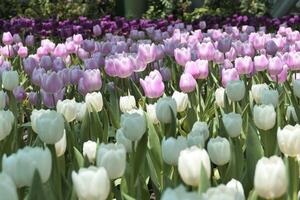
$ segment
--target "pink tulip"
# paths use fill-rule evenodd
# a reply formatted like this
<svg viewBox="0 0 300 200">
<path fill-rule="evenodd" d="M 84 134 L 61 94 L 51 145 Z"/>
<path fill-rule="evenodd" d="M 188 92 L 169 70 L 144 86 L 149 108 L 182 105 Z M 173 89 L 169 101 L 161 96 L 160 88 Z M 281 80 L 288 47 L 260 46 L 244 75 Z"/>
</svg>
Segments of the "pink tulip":
<svg viewBox="0 0 300 200">
<path fill-rule="evenodd" d="M 283 59 L 283 61 L 286 63 L 290 70 L 299 70 L 300 68 L 300 52 L 291 52 L 284 54 Z"/>
<path fill-rule="evenodd" d="M 284 64 L 282 60 L 277 56 L 274 57 L 269 59 L 269 61 L 268 70 L 271 75 L 277 75 L 283 70 L 283 66 Z"/>
<path fill-rule="evenodd" d="M 83 42 L 83 38 L 81 34 L 76 34 L 78 35 L 73 35 L 73 40 L 75 44 L 79 45 Z"/>
<path fill-rule="evenodd" d="M 264 55 L 259 55 L 254 57 L 254 62 L 255 70 L 258 71 L 262 71 L 266 69 L 267 69 L 269 62 L 268 58 Z"/>
<path fill-rule="evenodd" d="M 165 87 L 163 81 L 162 77 L 158 70 L 155 70 L 151 72 L 150 73 L 148 76 L 146 76 L 144 80 L 142 79 L 140 79 L 140 83 L 144 91 L 145 95 L 146 96 L 150 98 L 157 98 L 163 95 Z"/>
<path fill-rule="evenodd" d="M 20 47 L 18 51 L 18 55 L 22 58 L 24 58 L 28 55 L 28 51 L 27 47 Z"/>
<path fill-rule="evenodd" d="M 288 72 L 288 66 L 286 65 L 284 65 L 282 71 L 277 75 L 271 75 L 272 80 L 277 81 L 279 83 L 283 83 L 287 80 Z"/>
<path fill-rule="evenodd" d="M 198 58 L 202 59 L 203 60 L 209 60 L 209 61 L 213 60 L 214 56 L 215 49 L 214 45 L 210 42 L 205 43 L 203 42 L 204 43 L 199 43 L 197 46 L 197 52 Z"/>
<path fill-rule="evenodd" d="M 208 61 L 206 60 L 201 60 L 199 59 L 195 61 L 190 61 L 186 63 L 184 72 L 187 73 L 191 74 L 195 79 L 206 79 L 208 75 L 209 71 L 208 66 Z"/>
<path fill-rule="evenodd" d="M 155 44 L 141 44 L 138 46 L 138 50 L 137 55 L 139 58 L 139 59 L 143 60 L 143 62 L 147 64 L 152 62 L 155 61 L 156 57 L 156 48 Z"/>
<path fill-rule="evenodd" d="M 2 40 L 3 44 L 7 45 L 11 45 L 13 42 L 13 37 L 10 32 L 4 32 L 2 38 Z"/>
<path fill-rule="evenodd" d="M 243 57 L 240 57 L 235 60 L 235 67 L 239 74 L 248 74 L 252 73 L 253 69 L 253 62 L 251 58 L 252 57 L 247 56 Z"/>
<path fill-rule="evenodd" d="M 181 91 L 186 92 L 184 93 L 188 93 L 194 91 L 196 87 L 197 82 L 196 81 L 192 75 L 188 73 L 183 73 L 180 78 L 179 86 L 180 86 Z"/>
<path fill-rule="evenodd" d="M 182 49 L 176 48 L 174 51 L 174 53 L 175 59 L 178 64 L 182 66 L 185 66 L 186 63 L 191 60 L 191 52 L 189 48 L 180 48 Z"/>
<path fill-rule="evenodd" d="M 222 72 L 222 83 L 223 87 L 226 87 L 228 82 L 232 80 L 239 80 L 239 74 L 237 70 L 235 69 L 237 68 L 233 68 L 231 69 L 223 69 Z"/>
</svg>

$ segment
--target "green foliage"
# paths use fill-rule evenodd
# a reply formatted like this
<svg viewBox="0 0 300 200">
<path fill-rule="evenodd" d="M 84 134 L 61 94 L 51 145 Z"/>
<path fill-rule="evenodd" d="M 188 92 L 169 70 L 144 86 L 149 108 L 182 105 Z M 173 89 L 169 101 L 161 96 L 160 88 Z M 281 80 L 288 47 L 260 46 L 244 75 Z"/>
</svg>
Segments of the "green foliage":
<svg viewBox="0 0 300 200">
<path fill-rule="evenodd" d="M 270 4 L 268 0 L 242 0 L 241 3 L 240 8 L 242 13 L 247 14 L 259 16 L 265 15 L 267 12 L 270 6 Z"/>
</svg>

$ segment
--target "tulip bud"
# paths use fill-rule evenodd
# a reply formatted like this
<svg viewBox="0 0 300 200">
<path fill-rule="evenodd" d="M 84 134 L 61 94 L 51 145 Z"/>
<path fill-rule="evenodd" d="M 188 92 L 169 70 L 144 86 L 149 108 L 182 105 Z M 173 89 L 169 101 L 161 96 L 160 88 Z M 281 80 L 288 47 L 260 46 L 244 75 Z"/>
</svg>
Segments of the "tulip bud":
<svg viewBox="0 0 300 200">
<path fill-rule="evenodd" d="M 267 69 L 269 62 L 269 61 L 265 55 L 258 55 L 260 56 L 255 56 L 254 58 L 254 62 L 255 70 L 258 71 L 262 71 L 266 69 Z"/>
<path fill-rule="evenodd" d="M 270 40 L 266 42 L 265 45 L 266 53 L 270 55 L 275 56 L 276 52 L 278 51 L 278 47 L 274 41 L 272 40 Z"/>
<path fill-rule="evenodd" d="M 67 122 L 71 122 L 76 119 L 77 111 L 77 104 L 74 99 L 71 100 L 67 99 L 62 101 L 60 100 L 58 101 L 56 106 L 57 110 L 57 112 L 62 114 Z"/>
<path fill-rule="evenodd" d="M 59 157 L 63 155 L 64 155 L 64 154 L 66 150 L 67 145 L 66 136 L 66 132 L 64 131 L 63 137 L 57 142 L 55 144 L 55 148 L 57 157 Z"/>
<path fill-rule="evenodd" d="M 93 34 L 96 36 L 100 36 L 102 33 L 101 27 L 97 24 L 98 25 L 93 26 Z"/>
<path fill-rule="evenodd" d="M 226 186 L 222 184 L 215 187 L 213 187 L 209 188 L 203 196 L 206 197 L 203 199 L 215 200 L 219 200 L 223 199 L 230 200 L 245 200 L 245 197 L 240 195 L 240 193 L 234 189 Z"/>
<path fill-rule="evenodd" d="M 298 118 L 294 107 L 292 106 L 288 106 L 287 109 L 286 114 L 286 118 L 289 122 L 292 118 L 294 122 L 298 122 Z"/>
<path fill-rule="evenodd" d="M 262 96 L 261 98 L 262 104 L 269 105 L 267 104 L 272 104 L 275 108 L 278 104 L 279 100 L 279 95 L 277 90 L 263 90 L 262 92 Z"/>
<path fill-rule="evenodd" d="M 160 122 L 165 123 L 171 123 L 172 119 L 172 115 L 175 115 L 176 117 L 177 108 L 176 101 L 170 97 L 164 97 L 159 99 L 156 105 L 156 112 L 157 118 Z"/>
<path fill-rule="evenodd" d="M 125 113 L 121 115 L 121 122 L 120 122 L 122 130 L 126 138 L 127 138 L 132 141 L 136 141 L 142 138 L 142 137 L 146 131 L 146 122 L 145 118 L 143 114 L 135 113 Z"/>
<path fill-rule="evenodd" d="M 55 111 L 51 110 L 47 110 L 47 111 L 43 113 L 35 120 L 36 126 L 36 131 L 42 141 L 48 144 L 54 144 L 60 140 L 63 136 L 64 132 L 64 120 L 63 116 Z"/>
<path fill-rule="evenodd" d="M 171 137 L 166 139 L 167 138 L 163 138 L 162 143 L 162 157 L 164 162 L 170 165 L 177 165 L 178 163 L 178 159 L 181 151 L 187 148 L 187 141 L 185 137 L 179 136 L 180 137 L 176 138 Z"/>
<path fill-rule="evenodd" d="M 39 110 L 34 109 L 32 112 L 30 117 L 32 130 L 37 133 L 37 126 L 36 121 L 39 117 L 40 118 L 41 115 L 48 111 L 48 110 L 41 109 Z"/>
<path fill-rule="evenodd" d="M 237 181 L 239 180 L 231 179 L 226 185 L 226 187 L 232 189 L 237 194 L 236 196 L 238 200 L 245 200 L 245 196 L 243 187 L 241 183 L 242 182 Z"/>
<path fill-rule="evenodd" d="M 27 57 L 28 53 L 28 51 L 27 47 L 23 47 L 23 46 L 19 48 L 17 54 L 18 52 L 18 55 L 22 58 L 23 58 Z"/>
<path fill-rule="evenodd" d="M 109 143 L 111 144 L 106 144 L 102 143 L 99 147 L 97 155 L 97 166 L 100 167 L 104 167 L 106 170 L 111 180 L 121 177 L 122 177 L 125 171 L 126 163 L 126 151 L 123 145 L 121 144 L 115 144 Z"/>
<path fill-rule="evenodd" d="M 51 172 L 52 164 L 52 160 L 50 150 L 46 147 L 47 148 L 35 147 L 30 147 L 26 146 L 25 148 L 21 149 L 7 157 L 6 155 L 3 156 L 2 163 L 2 171 L 11 177 L 17 187 L 31 186 L 32 184 L 34 173 L 37 170 L 40 175 L 42 184 L 43 183 L 47 182 L 50 176 Z"/>
<path fill-rule="evenodd" d="M 201 60 L 199 59 L 195 61 L 190 61 L 186 63 L 185 67 L 184 72 L 187 73 L 191 74 L 195 79 L 206 79 L 208 75 L 209 71 L 208 62 L 207 60 Z"/>
<path fill-rule="evenodd" d="M 175 91 L 172 96 L 172 97 L 176 102 L 177 108 L 177 112 L 183 112 L 187 108 L 189 100 L 188 99 L 188 95 L 186 93 Z"/>
<path fill-rule="evenodd" d="M 4 71 L 2 74 L 2 82 L 3 88 L 7 89 L 7 90 L 11 91 L 16 87 L 19 85 L 19 76 L 17 72 L 18 71 Z"/>
<path fill-rule="evenodd" d="M 6 105 L 6 99 L 7 97 L 5 92 L 1 90 L 0 93 L 0 110 L 4 109 Z"/>
<path fill-rule="evenodd" d="M 1 110 L 0 111 L 0 141 L 4 139 L 10 134 L 14 124 L 15 118 L 12 112 L 8 110 L 7 111 Z"/>
<path fill-rule="evenodd" d="M 232 41 L 231 38 L 224 38 L 218 41 L 218 43 L 217 48 L 220 52 L 225 53 L 229 51 L 230 50 Z"/>
<path fill-rule="evenodd" d="M 123 113 L 128 112 L 135 108 L 136 108 L 136 104 L 135 97 L 131 95 L 127 96 L 121 96 L 120 99 L 120 109 Z"/>
<path fill-rule="evenodd" d="M 7 45 L 11 45 L 13 42 L 13 37 L 10 32 L 4 32 L 2 38 L 2 40 L 3 44 Z"/>
<path fill-rule="evenodd" d="M 209 179 L 211 175 L 211 166 L 209 157 L 205 149 L 201 149 L 195 146 L 186 149 L 180 152 L 180 153 L 178 161 L 178 170 L 182 180 L 188 185 L 194 186 L 198 186 L 199 184 L 200 179 L 202 171 L 203 170 L 207 171 L 206 172 L 207 178 Z M 204 166 L 204 168 L 201 167 Z"/>
<path fill-rule="evenodd" d="M 263 83 L 265 84 L 258 84 L 252 85 L 251 89 L 251 93 L 256 103 L 256 104 L 260 104 L 262 103 L 262 99 L 263 91 L 265 90 L 269 90 L 268 86 L 266 85 L 268 84 Z"/>
<path fill-rule="evenodd" d="M 224 165 L 230 161 L 231 155 L 230 150 L 230 146 L 229 141 L 225 138 L 223 138 L 218 136 L 215 138 L 211 138 L 208 143 L 207 146 L 208 153 L 211 160 L 214 164 L 219 165 L 219 166 Z M 221 154 L 219 153 L 222 152 Z"/>
<path fill-rule="evenodd" d="M 174 189 L 168 188 L 163 192 L 161 199 L 162 200 L 196 200 L 200 199 L 199 195 L 195 192 L 188 192 L 183 185 L 181 185 Z"/>
<path fill-rule="evenodd" d="M 254 122 L 256 126 L 260 129 L 265 130 L 265 131 L 270 129 L 274 127 L 276 122 L 276 113 L 274 107 L 271 105 L 259 105 L 261 106 L 255 105 L 253 111 Z"/>
<path fill-rule="evenodd" d="M 41 86 L 44 91 L 50 94 L 54 94 L 59 92 L 63 87 L 64 86 L 63 81 L 56 72 L 52 72 L 49 74 L 43 74 L 41 81 Z"/>
<path fill-rule="evenodd" d="M 284 163 L 280 157 L 276 156 L 273 156 L 269 158 L 264 157 L 259 160 L 256 165 L 254 180 L 254 184 L 255 190 L 259 196 L 260 196 L 267 199 L 273 199 L 277 198 L 281 196 L 287 191 L 287 187 L 288 183 L 286 169 Z"/>
<path fill-rule="evenodd" d="M 237 137 L 241 134 L 242 128 L 242 118 L 240 114 L 235 113 L 231 112 L 233 113 L 225 114 L 224 115 L 222 119 L 226 130 L 226 131 L 230 137 Z"/>
<path fill-rule="evenodd" d="M 15 98 L 18 102 L 21 102 L 26 99 L 27 94 L 26 93 L 23 87 L 22 86 L 18 86 L 13 89 L 13 94 Z"/>
<path fill-rule="evenodd" d="M 293 81 L 293 91 L 294 95 L 298 97 L 299 99 L 300 97 L 300 79 L 297 79 Z"/>
<path fill-rule="evenodd" d="M 89 162 L 94 163 L 96 159 L 97 145 L 97 143 L 93 141 L 89 140 L 89 141 L 83 143 L 83 156 L 84 156 L 88 158 Z"/>
<path fill-rule="evenodd" d="M 178 64 L 182 66 L 185 66 L 186 63 L 191 60 L 191 53 L 189 48 L 180 48 L 182 49 L 176 48 L 174 51 L 174 53 L 175 59 Z"/>
<path fill-rule="evenodd" d="M 300 148 L 299 150 L 300 142 L 300 125 L 298 124 L 294 125 L 296 126 L 286 125 L 282 130 L 279 126 L 279 128 L 277 132 L 277 138 L 280 150 L 285 154 L 291 157 L 294 157 L 300 154 Z"/>
<path fill-rule="evenodd" d="M 224 99 L 225 89 L 222 87 L 218 88 L 217 88 L 215 92 L 215 100 L 217 101 L 215 101 L 218 106 L 222 108 L 224 108 L 225 104 L 224 106 Z"/>
<path fill-rule="evenodd" d="M 165 87 L 163 81 L 161 74 L 157 70 L 153 70 L 155 71 L 150 72 L 149 76 L 146 76 L 144 80 L 142 79 L 140 79 L 140 83 L 143 89 L 146 96 L 150 98 L 157 98 L 163 95 Z"/>
<path fill-rule="evenodd" d="M 268 70 L 271 75 L 277 75 L 281 73 L 282 72 L 284 63 L 283 63 L 282 59 L 277 56 L 270 58 L 269 61 Z"/>
<path fill-rule="evenodd" d="M 85 102 L 81 103 L 77 103 L 76 109 L 77 108 L 76 120 L 78 121 L 82 121 L 85 116 L 85 115 L 87 111 L 87 107 Z"/>
<path fill-rule="evenodd" d="M 97 199 L 102 200 L 107 199 L 108 196 L 110 192 L 110 181 L 107 172 L 104 167 L 97 168 L 93 166 L 88 167 L 90 168 L 80 168 L 77 174 L 74 170 L 72 173 L 72 179 L 76 193 L 78 197 L 80 200 Z"/>
<path fill-rule="evenodd" d="M 147 115 L 148 116 L 150 121 L 154 124 L 158 124 L 159 122 L 159 121 L 156 114 L 156 103 L 154 104 L 148 104 L 146 105 Z"/>
<path fill-rule="evenodd" d="M 222 72 L 222 83 L 223 87 L 226 87 L 229 82 L 235 80 L 239 80 L 239 76 L 238 71 L 234 68 L 230 69 L 223 69 Z"/>
<path fill-rule="evenodd" d="M 11 177 L 4 173 L 0 173 L 0 194 L 1 198 L 9 200 L 19 200 L 17 192 L 16 187 Z"/>
<path fill-rule="evenodd" d="M 183 73 L 180 78 L 179 84 L 180 88 L 183 92 L 188 93 L 194 91 L 196 87 L 197 82 L 196 81 L 192 75 L 188 73 Z"/>
<path fill-rule="evenodd" d="M 125 148 L 128 153 L 131 153 L 132 151 L 132 144 L 131 140 L 130 140 L 127 138 L 125 136 L 122 128 L 121 128 L 117 130 L 116 135 L 116 143 L 118 144 L 122 144 Z"/>
<path fill-rule="evenodd" d="M 103 106 L 103 101 L 101 92 L 94 92 L 92 93 L 88 93 L 85 97 L 85 102 L 87 106 L 89 112 L 94 112 L 92 111 L 100 112 L 102 110 Z"/>
<path fill-rule="evenodd" d="M 251 57 L 247 56 L 243 57 L 236 58 L 235 63 L 235 67 L 237 70 L 239 74 L 250 74 L 253 70 L 253 63 Z"/>
<path fill-rule="evenodd" d="M 240 80 L 234 80 L 236 81 L 231 81 L 227 84 L 226 88 L 226 92 L 229 99 L 233 101 L 239 101 L 243 99 L 245 94 L 245 90 L 246 90 L 244 82 Z"/>
<path fill-rule="evenodd" d="M 27 35 L 25 39 L 25 42 L 26 46 L 34 46 L 35 39 L 33 35 Z"/>
</svg>

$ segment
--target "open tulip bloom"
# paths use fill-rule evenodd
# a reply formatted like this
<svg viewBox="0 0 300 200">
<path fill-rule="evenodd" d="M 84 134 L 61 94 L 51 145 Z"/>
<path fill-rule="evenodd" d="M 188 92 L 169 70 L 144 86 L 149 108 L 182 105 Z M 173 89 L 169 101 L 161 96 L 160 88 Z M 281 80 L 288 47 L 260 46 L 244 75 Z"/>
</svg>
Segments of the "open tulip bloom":
<svg viewBox="0 0 300 200">
<path fill-rule="evenodd" d="M 190 25 L 169 19 L 157 21 L 114 19 L 107 17 L 97 21 L 81 18 L 71 30 L 75 29 L 67 38 L 61 37 L 58 43 L 51 37 L 15 34 L 16 29 L 7 24 L 11 31 L 3 32 L 0 54 L 0 199 L 79 199 L 83 200 L 108 199 L 183 199 L 231 199 L 240 200 L 261 198 L 266 199 L 297 199 L 299 188 L 300 128 L 300 32 L 284 25 L 272 32 L 260 31 L 250 24 L 242 27 L 233 25 L 214 29 L 209 20 Z M 48 22 L 48 29 L 66 31 L 56 20 Z M 32 23 L 33 29 L 40 33 L 39 26 Z M 232 17 L 237 21 L 243 20 L 238 17 Z M 300 22 L 299 17 L 292 20 Z M 124 28 L 118 28 L 121 23 Z"/>
</svg>

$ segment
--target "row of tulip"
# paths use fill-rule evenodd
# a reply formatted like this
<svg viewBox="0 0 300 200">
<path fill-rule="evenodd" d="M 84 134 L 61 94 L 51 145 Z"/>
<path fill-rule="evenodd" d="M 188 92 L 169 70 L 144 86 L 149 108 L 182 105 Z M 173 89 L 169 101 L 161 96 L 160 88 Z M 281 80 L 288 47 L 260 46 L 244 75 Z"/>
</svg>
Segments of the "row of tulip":
<svg viewBox="0 0 300 200">
<path fill-rule="evenodd" d="M 0 196 L 9 199 L 120 199 L 160 199 L 164 200 L 185 199 L 231 199 L 236 200 L 251 199 L 298 199 L 299 185 L 300 126 L 297 121 L 300 117 L 300 80 L 297 72 L 300 68 L 300 33 L 288 27 L 280 27 L 276 33 L 271 34 L 262 29 L 256 32 L 253 26 L 234 27 L 230 26 L 220 29 L 210 29 L 206 32 L 191 29 L 183 23 L 182 27 L 172 27 L 167 34 L 157 33 L 154 29 L 144 32 L 132 31 L 128 37 L 106 34 L 101 41 L 83 39 L 80 34 L 67 38 L 64 43 L 57 43 L 45 38 L 38 47 L 31 38 L 23 40 L 9 32 L 3 33 L 0 61 L 0 167 Z"/>
</svg>

